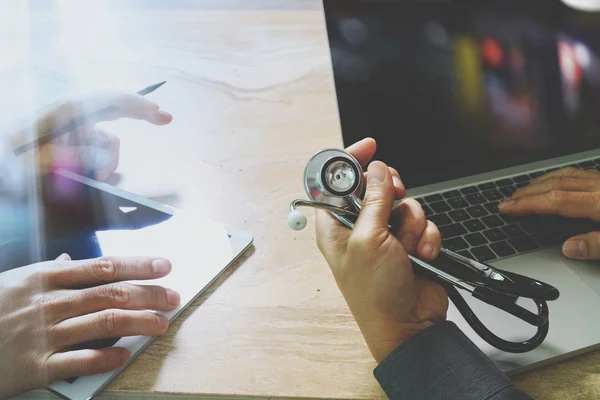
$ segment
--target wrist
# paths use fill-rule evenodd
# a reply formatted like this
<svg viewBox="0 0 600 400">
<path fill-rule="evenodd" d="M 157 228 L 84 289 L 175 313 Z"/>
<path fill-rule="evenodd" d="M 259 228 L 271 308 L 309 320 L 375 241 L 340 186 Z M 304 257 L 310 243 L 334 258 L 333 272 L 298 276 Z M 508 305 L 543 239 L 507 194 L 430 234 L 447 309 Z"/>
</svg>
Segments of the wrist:
<svg viewBox="0 0 600 400">
<path fill-rule="evenodd" d="M 372 355 L 379 365 L 386 357 L 410 338 L 415 335 L 435 324 L 431 321 L 423 321 L 416 323 L 389 322 L 385 321 L 376 324 L 364 323 L 359 322 L 359 326 Z"/>
</svg>

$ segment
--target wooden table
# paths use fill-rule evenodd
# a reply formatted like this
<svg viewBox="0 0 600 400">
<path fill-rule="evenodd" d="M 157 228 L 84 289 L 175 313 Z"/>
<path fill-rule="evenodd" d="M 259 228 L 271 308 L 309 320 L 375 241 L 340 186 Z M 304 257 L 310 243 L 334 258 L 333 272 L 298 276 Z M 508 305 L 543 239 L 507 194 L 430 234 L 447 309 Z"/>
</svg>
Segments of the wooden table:
<svg viewBox="0 0 600 400">
<path fill-rule="evenodd" d="M 179 208 L 200 207 L 212 210 L 215 219 L 250 231 L 255 237 L 255 247 L 180 318 L 104 391 L 100 398 L 151 398 L 160 394 L 189 398 L 385 398 L 371 372 L 375 365 L 315 243 L 313 228 L 295 234 L 285 224 L 289 200 L 304 196 L 301 181 L 305 161 L 318 149 L 342 144 L 321 3 L 317 0 L 231 0 L 177 1 L 112 1 L 30 2 L 4 1 L 0 10 L 0 82 L 4 92 L 0 99 L 2 121 L 30 114 L 37 107 L 62 96 L 110 87 L 133 91 L 165 79 L 169 82 L 150 97 L 175 115 L 172 125 L 157 128 L 135 121 L 120 121 L 106 126 L 122 139 L 122 160 L 115 184 L 128 190 L 159 198 Z M 518 384 L 539 399 L 600 398 L 600 352 L 515 377 Z M 23 397 L 44 397 L 46 392 L 36 391 Z"/>
</svg>

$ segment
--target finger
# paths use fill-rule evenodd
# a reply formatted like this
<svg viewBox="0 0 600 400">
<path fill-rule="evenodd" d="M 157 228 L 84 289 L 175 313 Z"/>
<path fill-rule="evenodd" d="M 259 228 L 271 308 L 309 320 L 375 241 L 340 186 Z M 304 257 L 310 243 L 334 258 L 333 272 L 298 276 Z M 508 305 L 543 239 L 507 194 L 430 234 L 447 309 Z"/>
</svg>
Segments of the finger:
<svg viewBox="0 0 600 400">
<path fill-rule="evenodd" d="M 406 193 L 404 185 L 399 174 L 397 170 L 392 167 L 388 167 L 392 176 L 397 195 L 402 192 L 402 197 L 404 197 Z"/>
<path fill-rule="evenodd" d="M 160 110 L 158 104 L 143 96 L 134 93 L 114 92 L 99 92 L 85 96 L 62 99 L 45 108 L 37 119 L 34 133 L 39 136 L 66 125 L 76 119 L 88 118 L 85 122 L 90 123 L 108 121 L 124 117 L 138 119 L 143 119 L 153 123 L 168 123 L 172 118 L 170 114 Z M 117 110 L 113 112 L 93 116 L 91 115 L 110 106 L 114 106 Z"/>
<path fill-rule="evenodd" d="M 365 138 L 360 141 L 353 144 L 346 149 L 346 151 L 355 157 L 359 163 L 363 166 L 367 164 L 372 158 L 375 154 L 376 150 L 376 143 L 374 139 L 370 138 Z"/>
<path fill-rule="evenodd" d="M 399 174 L 397 170 L 392 167 L 388 167 L 392 176 L 396 197 L 396 199 L 401 199 L 405 197 L 406 195 L 406 191 L 403 183 Z"/>
<path fill-rule="evenodd" d="M 596 220 L 600 220 L 600 201 L 599 194 L 595 192 L 576 192 L 556 190 L 522 197 L 515 200 L 506 200 L 500 203 L 498 207 L 502 213 L 514 215 L 539 214 L 553 214 L 570 217 L 579 218 L 588 218 Z"/>
<path fill-rule="evenodd" d="M 586 179 L 563 176 L 556 176 L 534 183 L 533 183 L 514 192 L 510 198 L 514 200 L 525 196 L 547 192 L 552 190 L 575 191 L 593 191 L 600 190 L 600 180 L 592 179 Z"/>
<path fill-rule="evenodd" d="M 57 321 L 73 317 L 92 313 L 108 309 L 170 311 L 176 309 L 180 301 L 180 294 L 170 289 L 151 285 L 145 286 L 126 283 L 114 283 L 70 292 L 63 301 L 57 303 L 53 310 L 48 307 L 47 314 Z"/>
<path fill-rule="evenodd" d="M 402 244 L 407 253 L 411 254 L 415 252 L 417 244 L 426 228 L 427 224 L 423 210 L 418 202 L 413 199 L 406 199 L 395 208 L 392 214 L 391 219 L 395 226 L 397 226 L 395 234 Z"/>
<path fill-rule="evenodd" d="M 102 285 L 77 291 L 70 294 L 71 301 L 63 304 L 68 304 L 67 309 L 60 314 L 63 319 L 85 314 L 101 311 L 107 309 L 142 310 L 170 311 L 176 309 L 180 302 L 180 295 L 176 292 L 170 289 L 159 286 L 149 285 L 135 285 L 127 283 L 114 283 L 112 284 Z"/>
<path fill-rule="evenodd" d="M 574 178 L 595 179 L 600 179 L 600 172 L 595 170 L 586 170 L 578 168 L 570 167 L 566 167 L 558 170 L 553 171 L 549 173 L 536 178 L 531 181 L 531 183 L 536 183 L 550 178 L 557 177 L 570 177 Z"/>
<path fill-rule="evenodd" d="M 97 350 L 81 350 L 56 353 L 49 357 L 45 364 L 45 371 L 48 378 L 48 384 L 52 383 L 59 380 L 73 377 L 88 376 L 109 372 L 117 369 L 124 365 L 130 357 L 129 350 L 122 348 L 113 347 Z"/>
<path fill-rule="evenodd" d="M 366 192 L 363 202 L 361 211 L 357 220 L 351 237 L 356 236 L 363 246 L 367 246 L 367 249 L 374 249 L 379 247 L 390 235 L 389 229 L 388 225 L 394 202 L 395 195 L 391 173 L 385 164 L 376 160 L 369 165 Z"/>
<path fill-rule="evenodd" d="M 318 248 L 330 265 L 335 264 L 333 261 L 339 256 L 344 254 L 348 239 L 351 234 L 351 230 L 344 226 L 327 211 L 317 209 L 315 212 L 316 220 L 317 244 Z"/>
<path fill-rule="evenodd" d="M 99 258 L 79 261 L 71 261 L 51 270 L 46 270 L 41 273 L 48 284 L 54 287 L 67 288 L 79 288 L 98 285 L 108 283 L 129 280 L 140 280 L 157 279 L 165 276 L 169 274 L 171 270 L 171 263 L 167 260 L 161 258 L 139 257 L 124 258 L 110 257 L 103 257 Z"/>
<path fill-rule="evenodd" d="M 399 174 L 394 168 L 390 167 L 389 168 L 390 172 L 392 175 L 392 177 L 394 185 L 395 195 L 395 199 L 398 200 L 404 198 L 406 195 L 406 190 L 400 178 Z M 368 180 L 368 172 L 364 172 L 364 177 L 365 181 Z"/>
<path fill-rule="evenodd" d="M 590 260 L 600 260 L 600 232 L 592 232 L 585 234 L 576 236 L 569 239 L 563 244 L 562 251 L 565 256 L 573 259 Z"/>
<path fill-rule="evenodd" d="M 91 131 L 90 140 L 91 138 L 90 145 L 94 146 L 100 149 L 96 153 L 94 169 L 96 179 L 100 181 L 104 181 L 113 174 L 119 165 L 120 149 L 120 139 L 116 136 L 106 131 L 96 128 Z"/>
<path fill-rule="evenodd" d="M 75 146 L 75 147 L 60 145 L 47 145 L 40 148 L 38 166 L 41 171 L 52 172 L 59 169 L 63 169 L 87 175 L 87 171 L 95 171 L 96 179 L 103 180 L 112 174 L 118 165 L 119 159 L 119 148 L 117 142 L 114 147 L 110 149 L 88 146 Z"/>
<path fill-rule="evenodd" d="M 73 141 L 80 145 L 84 145 L 102 148 L 112 148 L 115 142 L 119 144 L 120 140 L 116 136 L 104 130 L 89 126 L 82 126 L 69 134 L 70 137 L 74 137 Z M 62 136 L 53 141 L 56 143 L 73 145 L 71 142 L 64 140 L 64 136 Z"/>
<path fill-rule="evenodd" d="M 64 253 L 62 254 L 56 258 L 56 261 L 70 261 L 71 259 L 70 255 L 66 253 Z"/>
<path fill-rule="evenodd" d="M 422 259 L 426 261 L 430 261 L 435 259 L 438 255 L 441 247 L 441 235 L 436 225 L 432 221 L 427 221 L 426 227 L 422 234 L 420 239 L 417 244 L 416 249 L 416 255 Z"/>
<path fill-rule="evenodd" d="M 104 130 L 92 127 L 83 127 L 68 135 L 75 140 L 66 142 L 63 140 L 64 136 L 59 138 L 50 145 L 44 146 L 41 151 L 41 156 L 40 169 L 46 171 L 51 171 L 61 168 L 71 170 L 77 172 L 83 172 L 92 171 L 96 179 L 102 181 L 106 180 L 116 169 L 119 163 L 120 149 L 120 139 L 116 136 Z"/>
<path fill-rule="evenodd" d="M 50 331 L 50 341 L 57 348 L 62 348 L 94 340 L 133 336 L 160 336 L 168 330 L 169 322 L 167 317 L 148 311 L 117 310 L 112 309 L 67 319 L 52 327 Z"/>
</svg>

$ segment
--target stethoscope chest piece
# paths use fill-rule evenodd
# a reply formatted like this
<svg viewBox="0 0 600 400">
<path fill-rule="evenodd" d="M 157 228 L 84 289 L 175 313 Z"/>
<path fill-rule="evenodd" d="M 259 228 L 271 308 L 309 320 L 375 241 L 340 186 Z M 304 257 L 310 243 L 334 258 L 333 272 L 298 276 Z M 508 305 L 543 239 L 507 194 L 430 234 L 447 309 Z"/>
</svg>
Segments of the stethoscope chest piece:
<svg viewBox="0 0 600 400">
<path fill-rule="evenodd" d="M 344 151 L 333 149 L 326 149 L 313 156 L 309 161 L 305 169 L 305 190 L 308 197 L 315 201 L 325 203 L 339 207 L 348 207 L 348 202 L 347 198 L 352 196 L 360 198 L 364 189 L 363 172 L 361 167 L 357 160 Z"/>
<path fill-rule="evenodd" d="M 295 200 L 290 206 L 290 211 L 288 217 L 288 225 L 295 230 L 303 230 L 307 222 L 306 218 L 296 207 L 302 205 L 331 211 L 342 223 L 351 228 L 361 206 L 361 200 L 365 188 L 363 171 L 361 165 L 351 154 L 339 149 L 325 149 L 314 155 L 307 163 L 304 173 L 304 188 L 309 200 Z"/>
</svg>

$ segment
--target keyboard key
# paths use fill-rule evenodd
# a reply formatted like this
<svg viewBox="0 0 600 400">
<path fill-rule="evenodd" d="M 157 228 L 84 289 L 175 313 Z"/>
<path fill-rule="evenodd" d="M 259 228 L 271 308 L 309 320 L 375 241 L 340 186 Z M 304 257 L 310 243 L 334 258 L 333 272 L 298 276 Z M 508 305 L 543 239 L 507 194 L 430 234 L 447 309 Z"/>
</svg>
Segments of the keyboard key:
<svg viewBox="0 0 600 400">
<path fill-rule="evenodd" d="M 521 175 L 512 178 L 515 183 L 520 183 L 529 182 L 530 180 L 529 176 L 527 175 Z"/>
<path fill-rule="evenodd" d="M 558 166 L 553 168 L 548 169 L 544 172 L 549 173 L 559 170 Z"/>
<path fill-rule="evenodd" d="M 469 248 L 469 244 L 462 238 L 460 237 L 456 237 L 454 238 L 445 240 L 442 242 L 442 246 L 447 249 L 455 252 L 461 250 L 463 250 Z"/>
<path fill-rule="evenodd" d="M 471 218 L 469 214 L 466 211 L 462 210 L 456 210 L 448 213 L 448 214 L 452 219 L 455 222 L 459 222 L 468 220 Z"/>
<path fill-rule="evenodd" d="M 484 245 L 482 246 L 477 247 L 470 249 L 470 250 L 474 257 L 479 261 L 484 262 L 495 259 L 496 258 L 495 254 L 486 246 Z"/>
<path fill-rule="evenodd" d="M 487 243 L 489 241 L 480 233 L 474 233 L 464 236 L 464 237 L 468 243 L 472 246 L 477 246 L 482 245 Z"/>
<path fill-rule="evenodd" d="M 463 224 L 466 229 L 470 232 L 477 232 L 486 229 L 486 226 L 480 221 L 476 219 L 472 219 L 474 220 L 465 221 Z"/>
<path fill-rule="evenodd" d="M 484 224 L 490 228 L 498 227 L 504 225 L 504 223 L 498 216 L 494 215 L 489 215 L 491 216 L 482 217 L 481 220 Z"/>
<path fill-rule="evenodd" d="M 436 213 L 446 212 L 451 210 L 451 207 L 444 201 L 438 201 L 440 202 L 431 203 L 430 206 Z"/>
<path fill-rule="evenodd" d="M 500 241 L 502 242 L 498 242 L 490 244 L 489 246 L 494 252 L 499 257 L 505 257 L 513 255 L 516 253 L 514 249 L 507 243 L 504 241 Z"/>
<path fill-rule="evenodd" d="M 581 168 L 586 169 L 595 167 L 595 162 L 593 161 L 586 161 L 578 163 L 578 166 Z"/>
<path fill-rule="evenodd" d="M 525 233 L 522 228 L 518 225 L 517 224 L 513 224 L 511 225 L 505 226 L 500 229 L 510 238 L 518 237 L 524 235 L 525 235 Z"/>
<path fill-rule="evenodd" d="M 477 218 L 482 217 L 488 215 L 488 213 L 484 207 L 480 205 L 475 205 L 477 206 L 470 207 L 466 210 L 473 218 Z"/>
<path fill-rule="evenodd" d="M 447 200 L 447 202 L 452 208 L 457 209 L 461 209 L 469 206 L 469 205 L 466 200 L 460 197 L 457 197 Z"/>
<path fill-rule="evenodd" d="M 445 214 L 439 214 L 428 217 L 427 219 L 432 222 L 437 226 L 440 227 L 446 225 L 453 223 L 452 222 L 451 218 Z"/>
<path fill-rule="evenodd" d="M 454 223 L 456 224 L 448 225 L 439 228 L 441 235 L 442 238 L 445 239 L 463 235 L 467 233 L 466 229 L 459 223 Z"/>
<path fill-rule="evenodd" d="M 517 188 L 521 188 L 529 185 L 529 182 L 520 182 L 522 183 L 518 183 L 515 185 Z"/>
<path fill-rule="evenodd" d="M 546 173 L 543 171 L 538 171 L 536 172 L 530 173 L 529 176 L 533 179 L 534 179 L 540 176 L 542 176 Z"/>
<path fill-rule="evenodd" d="M 490 242 L 494 242 L 507 239 L 507 237 L 503 232 L 496 228 L 494 228 L 483 232 L 483 234 Z"/>
<path fill-rule="evenodd" d="M 424 197 L 425 201 L 429 203 L 439 201 L 443 199 L 441 195 L 437 194 L 433 194 L 435 195 L 431 195 Z"/>
<path fill-rule="evenodd" d="M 476 205 L 486 203 L 487 201 L 481 194 L 477 193 L 473 194 L 470 194 L 465 196 L 465 199 L 472 205 Z"/>
<path fill-rule="evenodd" d="M 539 247 L 530 236 L 523 236 L 522 237 L 511 239 L 509 240 L 509 244 L 515 249 L 519 252 L 524 252 L 537 249 Z"/>
<path fill-rule="evenodd" d="M 413 198 L 417 201 L 422 205 L 424 205 L 426 203 L 424 199 L 422 198 Z"/>
<path fill-rule="evenodd" d="M 524 219 L 523 217 L 519 216 L 513 216 L 509 215 L 499 214 L 499 217 L 507 224 L 512 224 L 523 221 Z"/>
<path fill-rule="evenodd" d="M 469 259 L 473 259 L 473 257 L 469 251 L 467 250 L 457 251 L 456 253 L 464 257 Z"/>
<path fill-rule="evenodd" d="M 433 214 L 433 212 L 430 207 L 426 205 L 422 205 L 422 208 L 426 217 L 427 217 Z"/>
<path fill-rule="evenodd" d="M 477 187 L 482 191 L 486 191 L 488 190 L 495 189 L 496 188 L 496 184 L 493 182 L 489 182 L 487 183 L 481 184 Z"/>
<path fill-rule="evenodd" d="M 511 196 L 517 189 L 515 186 L 511 185 L 510 186 L 506 186 L 499 189 L 499 192 L 507 198 Z"/>
<path fill-rule="evenodd" d="M 492 201 L 501 200 L 505 198 L 499 191 L 495 190 L 489 190 L 482 193 L 483 196 L 489 200 L 487 201 Z"/>
<path fill-rule="evenodd" d="M 466 194 L 464 195 L 469 194 L 477 193 L 479 192 L 478 188 L 474 186 L 469 186 L 471 187 L 468 187 L 460 189 L 461 193 Z"/>
<path fill-rule="evenodd" d="M 458 197 L 462 194 L 457 190 L 453 190 L 443 193 L 443 197 L 447 199 L 457 197 Z"/>
<path fill-rule="evenodd" d="M 499 202 L 492 202 L 484 205 L 484 206 L 489 213 L 494 214 L 499 214 L 498 207 Z"/>
<path fill-rule="evenodd" d="M 504 179 L 500 180 L 499 180 L 494 183 L 499 187 L 503 187 L 506 186 L 513 185 L 513 180 L 509 178 Z"/>
</svg>

